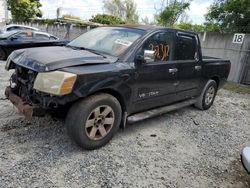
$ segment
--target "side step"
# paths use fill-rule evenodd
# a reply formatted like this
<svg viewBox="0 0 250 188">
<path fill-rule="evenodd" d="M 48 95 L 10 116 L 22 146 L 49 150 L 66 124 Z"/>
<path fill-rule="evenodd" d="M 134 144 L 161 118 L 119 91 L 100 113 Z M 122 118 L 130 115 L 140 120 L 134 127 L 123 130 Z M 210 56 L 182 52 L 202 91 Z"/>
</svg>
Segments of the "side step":
<svg viewBox="0 0 250 188">
<path fill-rule="evenodd" d="M 191 99 L 183 102 L 181 102 L 171 105 L 158 108 L 143 112 L 132 115 L 128 117 L 127 118 L 127 123 L 132 123 L 140 121 L 146 119 L 161 115 L 168 112 L 179 109 L 184 107 L 189 106 L 196 103 L 197 101 L 197 99 Z"/>
</svg>

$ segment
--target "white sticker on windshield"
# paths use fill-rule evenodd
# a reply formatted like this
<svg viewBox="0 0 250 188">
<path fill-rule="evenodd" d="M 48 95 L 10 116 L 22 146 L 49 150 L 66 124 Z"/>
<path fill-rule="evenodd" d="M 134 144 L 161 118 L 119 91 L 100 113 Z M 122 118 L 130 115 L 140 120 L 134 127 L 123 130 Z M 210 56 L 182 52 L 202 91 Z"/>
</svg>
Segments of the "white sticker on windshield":
<svg viewBox="0 0 250 188">
<path fill-rule="evenodd" d="M 120 44 L 125 46 L 129 46 L 133 43 L 132 42 L 120 39 L 116 39 L 115 42 L 115 43 Z"/>
</svg>

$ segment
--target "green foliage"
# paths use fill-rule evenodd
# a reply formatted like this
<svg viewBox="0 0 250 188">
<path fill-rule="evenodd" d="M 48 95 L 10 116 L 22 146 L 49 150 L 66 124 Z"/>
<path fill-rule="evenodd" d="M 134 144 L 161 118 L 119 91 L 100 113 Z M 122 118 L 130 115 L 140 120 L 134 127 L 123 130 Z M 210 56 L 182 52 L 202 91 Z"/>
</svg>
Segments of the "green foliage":
<svg viewBox="0 0 250 188">
<path fill-rule="evenodd" d="M 221 30 L 221 28 L 218 23 L 211 22 L 208 22 L 204 23 L 204 25 L 205 31 L 210 32 L 220 32 Z"/>
<path fill-rule="evenodd" d="M 56 19 L 35 19 L 31 21 L 33 22 L 32 23 L 44 24 L 53 25 L 56 21 Z"/>
<path fill-rule="evenodd" d="M 30 21 L 30 19 L 33 19 L 38 17 L 42 17 L 42 14 L 39 8 L 42 6 L 39 0 L 7 0 L 8 9 L 11 12 L 13 21 L 17 22 L 21 22 Z"/>
<path fill-rule="evenodd" d="M 192 31 L 197 32 L 204 32 L 206 29 L 204 25 L 193 24 L 189 22 L 182 22 L 178 24 L 175 24 L 174 26 L 175 28 L 180 29 Z"/>
<path fill-rule="evenodd" d="M 94 16 L 91 16 L 93 17 L 89 20 L 96 23 L 111 25 L 122 24 L 124 24 L 124 20 L 123 22 L 119 17 L 111 15 L 103 14 L 98 14 Z"/>
<path fill-rule="evenodd" d="M 164 9 L 160 11 L 160 13 L 156 15 L 156 18 L 159 25 L 166 26 L 172 26 L 176 23 L 179 18 L 184 12 L 185 10 L 189 8 L 190 4 L 190 1 L 184 2 L 186 1 L 181 1 L 174 0 L 170 1 Z"/>
<path fill-rule="evenodd" d="M 139 17 L 139 15 L 137 13 L 137 7 L 133 0 L 126 0 L 124 1 L 125 5 L 125 9 L 126 17 L 125 19 L 126 23 L 130 23 L 135 24 L 133 23 L 138 23 Z"/>
<path fill-rule="evenodd" d="M 208 25 L 210 29 L 214 29 L 215 31 L 230 32 L 250 32 L 250 1 L 248 0 L 214 0 L 216 1 L 212 4 L 208 13 L 206 16 L 206 21 L 207 21 L 206 25 Z"/>
<path fill-rule="evenodd" d="M 132 0 L 104 0 L 104 10 L 110 14 L 118 17 L 123 20 L 127 23 L 138 23 L 139 17 L 139 16 L 137 12 L 137 8 L 136 3 Z"/>
</svg>

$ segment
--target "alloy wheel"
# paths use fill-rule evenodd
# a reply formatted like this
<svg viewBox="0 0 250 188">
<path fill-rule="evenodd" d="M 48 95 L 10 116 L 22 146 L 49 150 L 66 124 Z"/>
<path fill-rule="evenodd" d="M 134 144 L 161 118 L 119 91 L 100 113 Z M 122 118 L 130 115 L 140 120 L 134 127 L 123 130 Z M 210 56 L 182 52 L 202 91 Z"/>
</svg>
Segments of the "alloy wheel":
<svg viewBox="0 0 250 188">
<path fill-rule="evenodd" d="M 89 139 L 94 140 L 98 140 L 102 139 L 109 133 L 112 128 L 114 124 L 115 118 L 115 114 L 113 110 L 110 106 L 104 105 L 96 108 L 90 113 L 85 124 L 85 131 Z"/>
</svg>

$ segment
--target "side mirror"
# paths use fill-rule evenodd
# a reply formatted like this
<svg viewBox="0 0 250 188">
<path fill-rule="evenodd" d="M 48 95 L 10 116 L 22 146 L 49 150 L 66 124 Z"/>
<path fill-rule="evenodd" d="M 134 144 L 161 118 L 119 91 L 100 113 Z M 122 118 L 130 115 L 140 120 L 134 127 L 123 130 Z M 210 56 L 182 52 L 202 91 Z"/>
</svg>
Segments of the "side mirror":
<svg viewBox="0 0 250 188">
<path fill-rule="evenodd" d="M 144 50 L 144 55 L 137 55 L 135 59 L 135 61 L 137 64 L 150 63 L 154 62 L 155 57 L 154 53 L 155 55 L 155 51 L 151 50 Z"/>
<path fill-rule="evenodd" d="M 145 59 L 146 63 L 150 63 L 154 62 L 155 58 L 155 54 L 154 56 L 155 52 L 156 51 L 150 50 L 144 50 L 144 61 Z"/>
<path fill-rule="evenodd" d="M 140 65 L 141 64 L 145 63 L 144 57 L 141 55 L 136 55 L 135 59 L 135 63 Z"/>
</svg>

